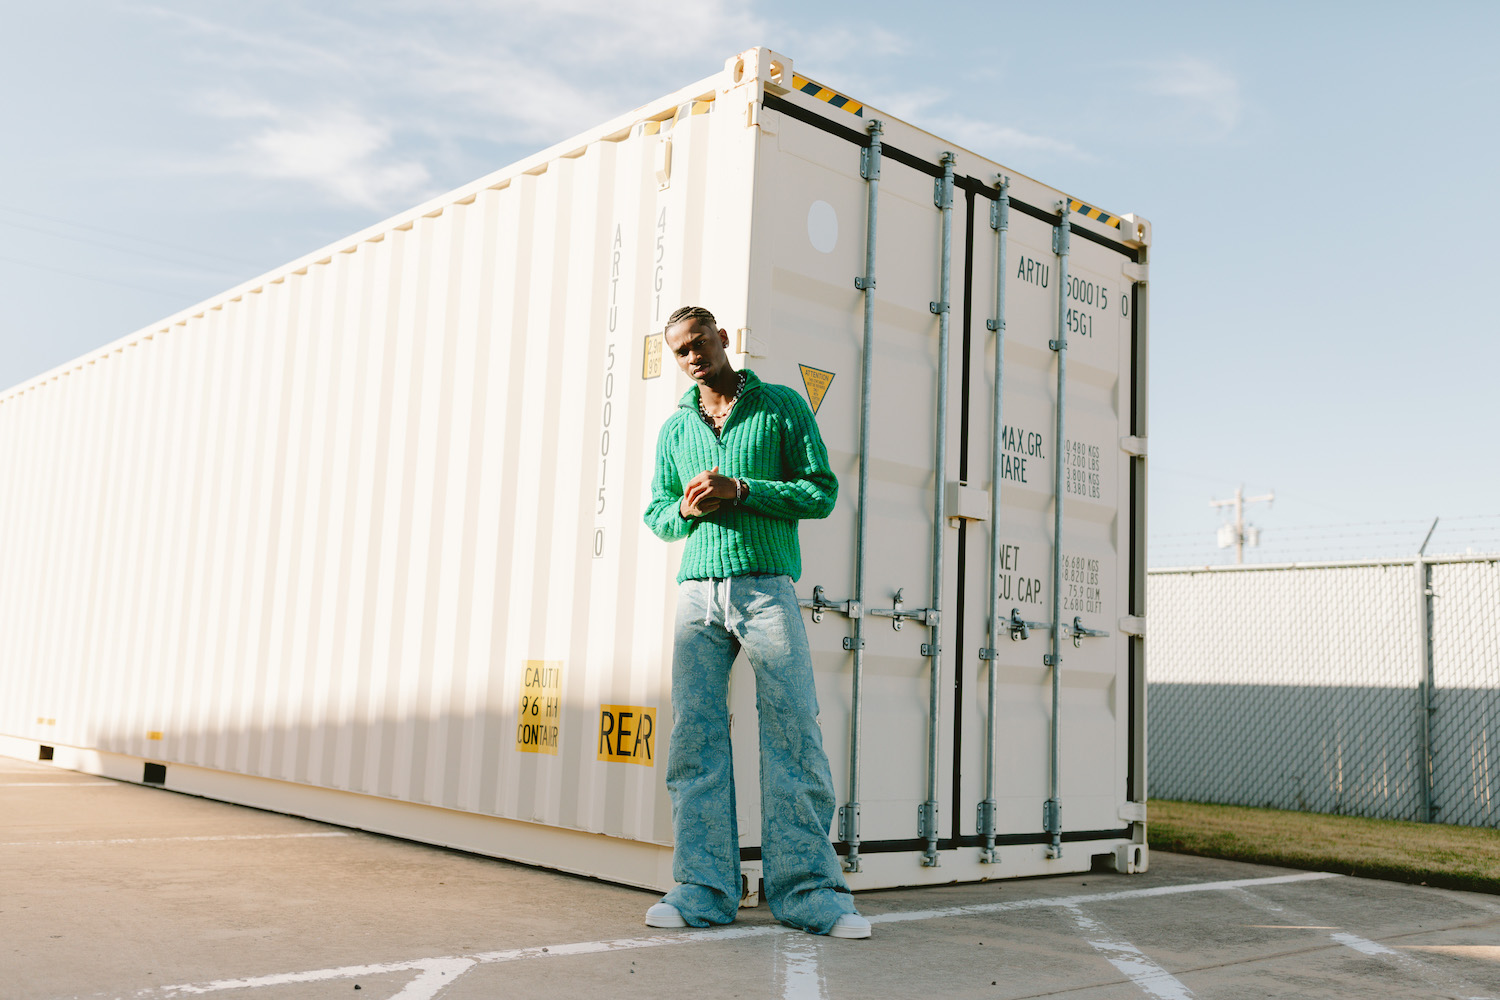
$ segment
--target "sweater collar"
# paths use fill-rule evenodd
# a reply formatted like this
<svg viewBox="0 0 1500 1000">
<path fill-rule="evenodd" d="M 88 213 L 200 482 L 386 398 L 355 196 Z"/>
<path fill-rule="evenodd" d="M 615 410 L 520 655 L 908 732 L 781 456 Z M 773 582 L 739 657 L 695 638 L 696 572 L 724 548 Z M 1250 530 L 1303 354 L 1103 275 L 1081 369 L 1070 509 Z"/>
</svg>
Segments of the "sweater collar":
<svg viewBox="0 0 1500 1000">
<path fill-rule="evenodd" d="M 687 409 L 694 412 L 698 411 L 699 393 L 700 387 L 694 383 L 679 400 L 679 408 Z M 745 377 L 745 386 L 740 398 L 747 396 L 764 384 L 753 371 L 746 369 L 741 369 Z"/>
</svg>

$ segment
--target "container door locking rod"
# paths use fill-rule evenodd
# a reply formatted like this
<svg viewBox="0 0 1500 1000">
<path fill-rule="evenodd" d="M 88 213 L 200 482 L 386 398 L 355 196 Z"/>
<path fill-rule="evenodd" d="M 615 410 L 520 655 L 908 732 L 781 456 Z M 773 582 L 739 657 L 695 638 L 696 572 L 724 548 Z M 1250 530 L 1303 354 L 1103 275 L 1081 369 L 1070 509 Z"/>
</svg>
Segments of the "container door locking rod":
<svg viewBox="0 0 1500 1000">
<path fill-rule="evenodd" d="M 926 868 L 939 866 L 938 844 L 939 836 L 937 817 L 938 755 L 941 682 L 941 642 L 940 613 L 943 589 L 943 556 L 946 524 L 947 436 L 949 381 L 950 301 L 952 251 L 952 220 L 955 154 L 949 151 L 942 156 L 943 176 L 935 182 L 934 202 L 941 212 L 942 226 L 940 301 L 930 303 L 930 309 L 939 319 L 936 449 L 932 551 L 931 608 L 927 610 L 930 640 L 922 652 L 930 661 L 927 800 L 919 808 L 919 835 L 927 844 L 922 863 Z"/>
<path fill-rule="evenodd" d="M 843 614 L 855 619 L 859 618 L 861 614 L 859 603 L 855 600 L 831 601 L 826 598 L 824 588 L 818 584 L 814 589 L 813 599 L 798 599 L 798 606 L 812 610 L 811 618 L 814 623 L 820 623 L 828 610 Z M 851 645 L 847 641 L 844 648 L 851 649 Z"/>
<path fill-rule="evenodd" d="M 1024 620 L 1018 609 L 1013 608 L 1009 619 L 1005 620 L 1004 625 L 1013 641 L 1027 640 L 1031 629 L 1043 629 L 1050 630 L 1055 627 L 1051 621 L 1041 622 Z M 1061 622 L 1060 627 L 1062 634 L 1071 636 L 1075 648 L 1081 648 L 1081 637 L 1105 637 L 1110 635 L 1109 631 L 1089 629 L 1082 624 L 1081 616 L 1076 616 L 1071 624 Z M 996 659 L 997 649 L 982 649 L 979 656 L 983 660 Z M 1050 665 L 1053 661 L 1053 656 L 1047 653 L 1044 657 L 1044 663 Z"/>
<path fill-rule="evenodd" d="M 1052 836 L 1046 856 L 1053 859 L 1062 857 L 1059 788 L 1060 751 L 1060 641 L 1063 630 L 1061 605 L 1063 549 L 1064 468 L 1067 457 L 1065 442 L 1066 336 L 1067 329 L 1068 263 L 1070 248 L 1070 198 L 1064 198 L 1058 205 L 1059 222 L 1053 234 L 1053 248 L 1059 261 L 1057 336 L 1049 345 L 1057 356 L 1056 431 L 1054 445 L 1054 521 L 1052 578 L 1053 590 L 1050 653 L 1044 661 L 1051 669 L 1052 715 L 1050 741 L 1049 798 L 1044 806 L 1044 830 Z"/>
<path fill-rule="evenodd" d="M 1001 476 L 1003 440 L 1003 386 L 1005 337 L 1006 261 L 1009 207 L 1008 178 L 1000 174 L 998 182 L 999 196 L 991 207 L 990 225 L 997 233 L 996 296 L 995 316 L 985 324 L 995 334 L 994 391 L 992 430 L 992 466 L 989 567 L 989 626 L 990 648 L 980 650 L 981 659 L 992 660 L 988 673 L 985 757 L 986 797 L 978 806 L 977 830 L 986 839 L 980 855 L 981 863 L 996 863 L 996 809 L 995 793 L 996 707 L 996 671 L 993 659 L 1003 628 L 999 607 L 998 582 L 1001 558 Z"/>
<path fill-rule="evenodd" d="M 848 802 L 840 807 L 838 819 L 839 838 L 849 846 L 842 866 L 847 872 L 861 871 L 859 821 L 862 684 L 864 657 L 863 616 L 858 612 L 864 605 L 866 567 L 872 371 L 878 192 L 880 171 L 882 122 L 873 119 L 868 125 L 869 143 L 861 152 L 861 174 L 867 183 L 867 231 L 864 273 L 854 279 L 855 286 L 863 292 L 863 338 L 861 368 L 857 514 L 854 577 L 854 595 L 849 613 L 853 626 L 853 635 L 845 637 L 844 644 L 853 654 L 849 757 Z M 820 611 L 814 610 L 814 619 L 820 618 Z"/>
</svg>

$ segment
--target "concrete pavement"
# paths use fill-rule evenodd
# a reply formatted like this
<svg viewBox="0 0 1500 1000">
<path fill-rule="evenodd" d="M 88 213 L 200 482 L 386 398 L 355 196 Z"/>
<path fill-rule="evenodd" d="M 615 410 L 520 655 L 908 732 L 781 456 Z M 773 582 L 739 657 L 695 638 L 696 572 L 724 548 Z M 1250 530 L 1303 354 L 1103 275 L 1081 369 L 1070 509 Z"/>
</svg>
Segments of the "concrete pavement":
<svg viewBox="0 0 1500 1000">
<path fill-rule="evenodd" d="M 0 999 L 120 998 L 147 1000 L 208 995 L 233 1000 L 299 1000 L 329 997 L 471 1000 L 516 996 L 624 1000 L 665 997 L 820 998 L 1069 998 L 1073 1000 L 1298 997 L 1500 997 L 1500 897 L 1161 854 L 1143 876 L 1106 873 L 860 894 L 859 906 L 875 925 L 870 941 L 826 940 L 778 926 L 765 908 L 744 910 L 735 926 L 715 930 L 655 931 L 641 924 L 650 893 L 0 757 Z"/>
</svg>

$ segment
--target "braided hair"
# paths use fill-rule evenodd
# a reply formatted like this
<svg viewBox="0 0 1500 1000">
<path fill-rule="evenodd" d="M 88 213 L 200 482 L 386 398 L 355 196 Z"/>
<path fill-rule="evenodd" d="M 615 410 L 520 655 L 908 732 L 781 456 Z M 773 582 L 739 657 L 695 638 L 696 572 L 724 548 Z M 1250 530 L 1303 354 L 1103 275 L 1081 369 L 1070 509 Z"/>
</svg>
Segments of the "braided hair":
<svg viewBox="0 0 1500 1000">
<path fill-rule="evenodd" d="M 718 330 L 718 324 L 713 314 L 705 308 L 700 306 L 684 306 L 675 310 L 669 317 L 663 330 L 667 330 L 679 323 L 690 320 L 705 324 L 712 330 Z"/>
</svg>

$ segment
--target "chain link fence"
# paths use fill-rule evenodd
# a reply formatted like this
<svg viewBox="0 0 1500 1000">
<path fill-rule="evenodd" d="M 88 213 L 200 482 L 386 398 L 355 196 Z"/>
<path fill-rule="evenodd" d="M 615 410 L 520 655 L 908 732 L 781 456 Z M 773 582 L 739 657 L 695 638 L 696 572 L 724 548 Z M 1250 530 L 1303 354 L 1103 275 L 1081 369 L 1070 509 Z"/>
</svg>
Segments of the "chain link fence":
<svg viewBox="0 0 1500 1000">
<path fill-rule="evenodd" d="M 1148 759 L 1152 797 L 1479 826 L 1500 826 L 1500 562 L 1493 557 L 1157 570 L 1148 574 Z"/>
</svg>

